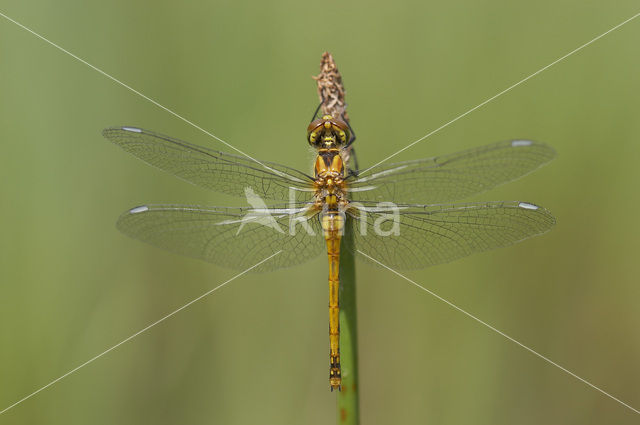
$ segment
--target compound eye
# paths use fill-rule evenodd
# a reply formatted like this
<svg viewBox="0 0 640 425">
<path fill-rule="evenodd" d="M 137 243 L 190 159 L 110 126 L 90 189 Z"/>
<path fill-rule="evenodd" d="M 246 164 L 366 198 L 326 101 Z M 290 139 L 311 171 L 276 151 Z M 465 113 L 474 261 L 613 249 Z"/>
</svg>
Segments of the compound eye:
<svg viewBox="0 0 640 425">
<path fill-rule="evenodd" d="M 316 119 L 310 123 L 307 129 L 307 132 L 310 132 L 315 130 L 320 126 L 322 126 L 324 121 L 321 119 Z"/>
</svg>

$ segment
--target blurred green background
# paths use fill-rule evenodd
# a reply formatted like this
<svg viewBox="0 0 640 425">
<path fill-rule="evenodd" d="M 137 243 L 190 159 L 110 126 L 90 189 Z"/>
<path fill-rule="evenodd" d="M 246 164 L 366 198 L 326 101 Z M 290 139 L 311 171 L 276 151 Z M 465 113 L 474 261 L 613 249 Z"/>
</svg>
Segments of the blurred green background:
<svg viewBox="0 0 640 425">
<path fill-rule="evenodd" d="M 332 51 L 345 80 L 361 166 L 373 164 L 638 12 L 638 2 L 565 1 L 349 2 L 248 1 L 172 2 L 2 1 L 1 11 L 253 156 L 311 170 L 311 156 L 303 135 L 317 101 L 314 80 L 322 51 Z M 111 125 L 136 125 L 225 151 L 224 146 L 4 19 L 0 19 L 0 124 L 2 132 L 0 163 L 0 410 L 236 274 L 236 272 L 165 252 L 122 236 L 113 225 L 120 212 L 144 202 L 242 206 L 245 201 L 207 192 L 143 164 L 100 137 L 100 130 Z M 556 147 L 559 158 L 534 174 L 476 199 L 531 201 L 551 209 L 559 222 L 552 232 L 510 248 L 489 252 L 406 275 L 636 408 L 640 408 L 639 214 L 640 100 L 640 17 L 400 155 L 397 160 L 432 156 L 512 138 L 532 138 Z M 0 424 L 326 424 L 335 422 L 335 395 L 328 391 L 327 259 L 321 257 L 311 263 L 273 273 L 246 275 L 0 416 Z M 362 424 L 638 424 L 637 414 L 391 274 L 362 263 L 358 269 Z"/>
</svg>

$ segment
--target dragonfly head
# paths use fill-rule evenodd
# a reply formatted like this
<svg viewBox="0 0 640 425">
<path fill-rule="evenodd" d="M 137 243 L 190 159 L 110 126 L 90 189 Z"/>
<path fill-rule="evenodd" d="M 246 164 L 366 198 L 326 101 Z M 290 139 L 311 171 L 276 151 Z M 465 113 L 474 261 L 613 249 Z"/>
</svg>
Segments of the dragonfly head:
<svg viewBox="0 0 640 425">
<path fill-rule="evenodd" d="M 344 147 L 350 140 L 350 134 L 348 125 L 342 120 L 329 115 L 325 115 L 321 118 L 313 121 L 309 124 L 307 131 L 307 140 L 310 145 L 317 149 L 327 149 Z"/>
</svg>

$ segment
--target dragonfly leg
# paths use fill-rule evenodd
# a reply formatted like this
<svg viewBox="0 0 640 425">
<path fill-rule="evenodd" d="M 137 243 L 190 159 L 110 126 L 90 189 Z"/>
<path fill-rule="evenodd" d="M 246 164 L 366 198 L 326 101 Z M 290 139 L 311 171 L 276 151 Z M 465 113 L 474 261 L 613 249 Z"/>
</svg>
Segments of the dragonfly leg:
<svg viewBox="0 0 640 425">
<path fill-rule="evenodd" d="M 350 159 L 349 161 L 349 165 L 348 169 L 349 175 L 354 175 L 352 176 L 357 177 L 359 173 L 359 167 L 355 150 L 354 148 L 351 148 L 349 154 Z M 353 164 L 354 168 L 351 167 L 351 164 Z"/>
<path fill-rule="evenodd" d="M 322 94 L 321 97 L 321 101 L 315 110 L 311 120 L 309 121 L 311 122 L 315 120 L 320 109 L 323 104 L 324 104 L 325 100 L 324 96 Z"/>
<path fill-rule="evenodd" d="M 350 133 L 351 137 L 346 146 L 347 147 L 351 146 L 356 140 L 356 135 L 350 123 L 347 119 L 346 120 L 343 113 L 342 117 L 344 121 L 347 125 L 350 131 Z"/>
</svg>

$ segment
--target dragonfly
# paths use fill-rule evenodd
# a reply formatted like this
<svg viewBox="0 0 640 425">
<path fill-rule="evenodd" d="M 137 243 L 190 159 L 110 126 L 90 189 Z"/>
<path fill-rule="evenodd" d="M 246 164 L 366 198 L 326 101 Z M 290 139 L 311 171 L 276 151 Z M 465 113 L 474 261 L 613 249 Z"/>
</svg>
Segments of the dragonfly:
<svg viewBox="0 0 640 425">
<path fill-rule="evenodd" d="M 359 258 L 397 270 L 417 269 L 449 262 L 471 254 L 509 245 L 546 232 L 556 223 L 548 209 L 526 202 L 516 201 L 453 203 L 528 174 L 553 159 L 555 151 L 545 144 L 529 140 L 511 140 L 441 156 L 376 166 L 361 172 L 351 169 L 347 160 L 355 138 L 349 124 L 343 118 L 326 115 L 311 121 L 307 129 L 307 142 L 316 152 L 312 175 L 287 166 L 222 152 L 136 127 L 116 127 L 104 129 L 103 135 L 124 150 L 149 164 L 205 189 L 246 198 L 250 207 L 210 207 L 160 204 L 139 206 L 122 213 L 116 225 L 126 235 L 168 250 L 226 267 L 244 270 L 254 267 L 252 271 L 268 271 L 301 264 L 324 253 L 328 255 L 329 307 L 329 382 L 331 391 L 340 390 L 342 386 L 339 339 L 339 265 L 341 249 L 350 250 Z M 256 263 L 279 251 L 278 255 L 254 268 Z"/>
</svg>

